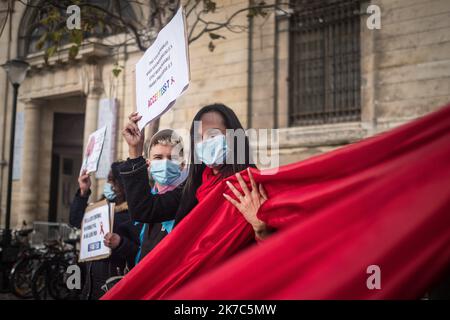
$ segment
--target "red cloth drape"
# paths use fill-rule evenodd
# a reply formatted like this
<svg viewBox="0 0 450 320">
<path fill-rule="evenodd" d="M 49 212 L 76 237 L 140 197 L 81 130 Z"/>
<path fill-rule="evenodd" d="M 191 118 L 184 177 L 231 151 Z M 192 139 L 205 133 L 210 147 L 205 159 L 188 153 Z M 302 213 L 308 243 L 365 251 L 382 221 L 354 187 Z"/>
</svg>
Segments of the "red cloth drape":
<svg viewBox="0 0 450 320">
<path fill-rule="evenodd" d="M 198 202 L 202 202 L 207 196 L 216 186 L 220 181 L 221 179 L 219 175 L 214 175 L 213 170 L 206 166 L 202 174 L 202 183 L 199 187 L 196 192 L 196 197 L 198 201 Z"/>
<path fill-rule="evenodd" d="M 259 217 L 279 230 L 264 243 L 244 250 L 253 237 L 251 230 L 237 211 L 221 197 L 225 186 L 221 182 L 152 252 L 106 295 L 104 299 L 298 299 L 345 299 L 418 298 L 450 266 L 450 106 L 388 132 L 304 161 L 283 167 L 274 175 L 264 175 L 254 172 L 257 181 L 263 183 L 270 198 L 260 209 Z M 371 264 L 381 268 L 381 289 L 369 290 L 365 282 L 369 276 L 366 271 Z"/>
</svg>

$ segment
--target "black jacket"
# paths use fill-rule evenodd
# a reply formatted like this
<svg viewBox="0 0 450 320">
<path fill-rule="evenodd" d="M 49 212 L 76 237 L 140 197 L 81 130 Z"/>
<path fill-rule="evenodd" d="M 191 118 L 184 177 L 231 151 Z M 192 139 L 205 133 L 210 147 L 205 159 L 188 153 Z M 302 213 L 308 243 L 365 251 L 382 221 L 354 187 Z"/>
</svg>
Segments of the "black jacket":
<svg viewBox="0 0 450 320">
<path fill-rule="evenodd" d="M 118 247 L 113 250 L 111 256 L 106 259 L 96 261 L 88 262 L 86 266 L 87 275 L 83 288 L 82 295 L 84 299 L 99 299 L 105 293 L 101 288 L 107 279 L 113 276 L 122 275 L 126 265 L 131 269 L 134 265 L 135 259 L 139 246 L 139 234 L 140 228 L 132 223 L 128 210 L 124 210 L 119 212 L 115 212 L 114 217 L 113 232 L 121 236 L 121 241 Z M 69 221 L 72 226 L 77 228 L 81 228 L 81 224 L 88 202 L 90 191 L 87 196 L 81 196 L 79 189 L 74 198 L 70 208 L 70 214 Z"/>
<path fill-rule="evenodd" d="M 145 228 L 145 230 L 141 230 L 143 238 L 141 242 L 141 249 L 139 259 L 140 262 L 165 236 L 169 235 L 167 231 L 162 229 L 162 224 L 160 223 L 148 224 L 144 224 L 140 223 L 139 225 L 141 228 Z"/>
</svg>

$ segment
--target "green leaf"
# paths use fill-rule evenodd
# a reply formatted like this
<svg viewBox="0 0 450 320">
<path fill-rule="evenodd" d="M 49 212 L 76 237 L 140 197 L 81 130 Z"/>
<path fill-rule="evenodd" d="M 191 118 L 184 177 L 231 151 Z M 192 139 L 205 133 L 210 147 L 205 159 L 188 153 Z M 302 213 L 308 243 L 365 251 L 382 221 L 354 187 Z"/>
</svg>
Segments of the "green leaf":
<svg viewBox="0 0 450 320">
<path fill-rule="evenodd" d="M 216 40 L 221 38 L 223 39 L 227 39 L 223 36 L 215 33 L 209 32 L 209 35 L 212 40 Z"/>
<path fill-rule="evenodd" d="M 203 11 L 204 10 L 207 14 L 207 12 L 211 12 L 214 13 L 216 9 L 216 3 L 213 1 L 209 0 L 205 0 L 203 1 L 204 7 Z"/>
<path fill-rule="evenodd" d="M 69 50 L 69 59 L 70 59 L 74 60 L 77 55 L 79 51 L 79 46 L 77 45 L 72 45 Z"/>
<path fill-rule="evenodd" d="M 53 56 L 56 52 L 57 51 L 57 47 L 53 45 L 53 46 L 50 47 L 46 49 L 46 50 L 45 54 L 48 58 Z"/>
<path fill-rule="evenodd" d="M 42 50 L 43 47 L 47 39 L 48 33 L 46 32 L 44 32 L 41 36 L 36 43 L 36 45 L 35 46 L 38 51 Z"/>
<path fill-rule="evenodd" d="M 83 40 L 83 32 L 81 30 L 75 29 L 73 30 L 71 30 L 70 37 L 71 42 L 72 42 L 77 45 L 80 46 Z"/>
<path fill-rule="evenodd" d="M 212 42 L 214 41 L 210 41 L 209 46 L 208 44 L 208 48 L 212 53 L 214 51 L 215 47 L 214 43 Z"/>
<path fill-rule="evenodd" d="M 50 38 L 55 42 L 59 42 L 61 40 L 62 36 L 62 31 L 60 30 L 56 31 L 54 31 L 50 33 Z"/>
<path fill-rule="evenodd" d="M 254 8 L 252 8 L 248 10 L 248 12 L 247 17 L 250 18 L 255 17 L 256 15 L 256 9 Z"/>
<path fill-rule="evenodd" d="M 51 11 L 50 16 L 53 18 L 51 19 L 58 20 L 60 16 L 60 13 L 58 9 L 56 8 L 55 8 Z"/>
<path fill-rule="evenodd" d="M 252 8 L 249 12 L 248 16 L 251 17 L 258 17 L 256 16 L 266 17 L 268 14 L 268 8 L 264 8 L 262 7 L 266 5 L 266 2 L 264 1 L 260 1 L 257 5 L 256 7 Z"/>
<path fill-rule="evenodd" d="M 116 78 L 118 77 L 122 70 L 120 68 L 118 69 L 114 69 L 112 70 L 113 74 Z"/>
<path fill-rule="evenodd" d="M 117 61 L 115 64 L 114 62 L 114 67 L 112 71 L 113 75 L 117 78 L 123 69 L 123 66 L 120 66 Z"/>
</svg>

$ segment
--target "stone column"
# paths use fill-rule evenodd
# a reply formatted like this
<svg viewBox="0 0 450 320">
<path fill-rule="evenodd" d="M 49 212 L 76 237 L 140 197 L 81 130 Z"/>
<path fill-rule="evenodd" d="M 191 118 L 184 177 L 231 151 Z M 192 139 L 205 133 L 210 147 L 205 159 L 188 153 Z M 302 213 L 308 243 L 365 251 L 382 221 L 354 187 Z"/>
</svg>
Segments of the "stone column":
<svg viewBox="0 0 450 320">
<path fill-rule="evenodd" d="M 24 117 L 25 117 L 24 134 L 24 141 L 22 159 L 18 159 L 15 161 L 22 161 L 21 164 L 22 168 L 21 177 L 20 202 L 17 223 L 20 225 L 24 219 L 28 224 L 37 218 L 38 194 L 39 173 L 40 121 L 40 116 L 41 112 L 40 107 L 40 102 L 36 100 L 25 100 Z"/>
<path fill-rule="evenodd" d="M 83 144 L 83 154 L 88 142 L 88 138 L 91 133 L 97 130 L 98 114 L 99 101 L 103 92 L 103 85 L 101 77 L 101 69 L 96 60 L 90 60 L 85 67 L 88 78 L 88 83 L 86 103 L 85 116 Z M 91 181 L 92 182 L 91 189 L 91 196 L 89 200 L 91 202 L 97 201 L 98 198 L 97 181 L 94 174 L 91 174 Z"/>
<path fill-rule="evenodd" d="M 369 16 L 369 15 L 368 13 L 361 15 L 360 32 L 361 54 L 360 52 L 361 80 L 361 124 L 363 129 L 367 130 L 367 135 L 370 136 L 376 133 L 377 129 L 377 104 L 378 96 L 377 98 L 378 75 L 377 69 L 378 63 L 378 56 L 375 45 L 376 45 L 375 38 L 376 31 L 367 29 L 366 22 Z M 364 2 L 362 6 L 362 12 L 367 12 L 367 5 L 369 4 Z"/>
</svg>

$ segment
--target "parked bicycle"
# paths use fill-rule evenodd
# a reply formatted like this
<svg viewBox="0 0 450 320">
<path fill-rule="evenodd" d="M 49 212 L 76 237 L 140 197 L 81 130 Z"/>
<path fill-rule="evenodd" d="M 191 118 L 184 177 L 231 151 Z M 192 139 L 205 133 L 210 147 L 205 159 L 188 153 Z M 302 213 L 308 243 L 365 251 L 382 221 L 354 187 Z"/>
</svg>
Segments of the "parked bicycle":
<svg viewBox="0 0 450 320">
<path fill-rule="evenodd" d="M 15 234 L 17 238 L 27 236 L 28 240 L 25 247 L 21 250 L 16 261 L 11 269 L 9 280 L 10 291 L 17 296 L 21 298 L 48 299 L 78 299 L 81 290 L 69 290 L 66 283 L 68 275 L 66 272 L 69 265 L 76 264 L 78 255 L 77 248 L 77 236 L 75 229 L 71 228 L 66 224 L 46 222 L 34 222 L 32 232 L 28 229 L 27 233 L 18 231 Z"/>
<path fill-rule="evenodd" d="M 23 224 L 22 228 L 18 230 L 13 231 L 11 235 L 11 239 L 5 247 L 3 241 L 0 242 L 1 245 L 0 250 L 0 287 L 2 292 L 10 292 L 10 273 L 12 269 L 21 255 L 24 250 L 27 250 L 28 246 L 27 237 L 32 230 L 27 227 L 26 224 Z M 0 230 L 0 233 L 3 233 L 3 230 Z"/>
<path fill-rule="evenodd" d="M 39 266 L 32 275 L 31 283 L 32 295 L 34 299 L 41 300 L 52 299 L 59 300 L 78 299 L 81 290 L 70 290 L 67 286 L 67 268 L 71 265 L 76 264 L 78 255 L 74 241 L 68 240 L 61 243 L 54 243 L 49 245 L 45 254 L 41 257 Z"/>
<path fill-rule="evenodd" d="M 34 270 L 36 270 L 40 262 L 40 258 L 45 252 L 41 249 L 30 247 L 28 244 L 24 249 L 19 252 L 18 260 L 14 264 L 12 268 L 10 273 L 9 280 L 10 291 L 15 295 L 20 298 L 28 299 L 32 297 L 31 284 L 31 278 Z M 20 230 L 16 232 L 22 237 L 26 236 L 32 232 L 32 229 L 25 230 Z"/>
</svg>

